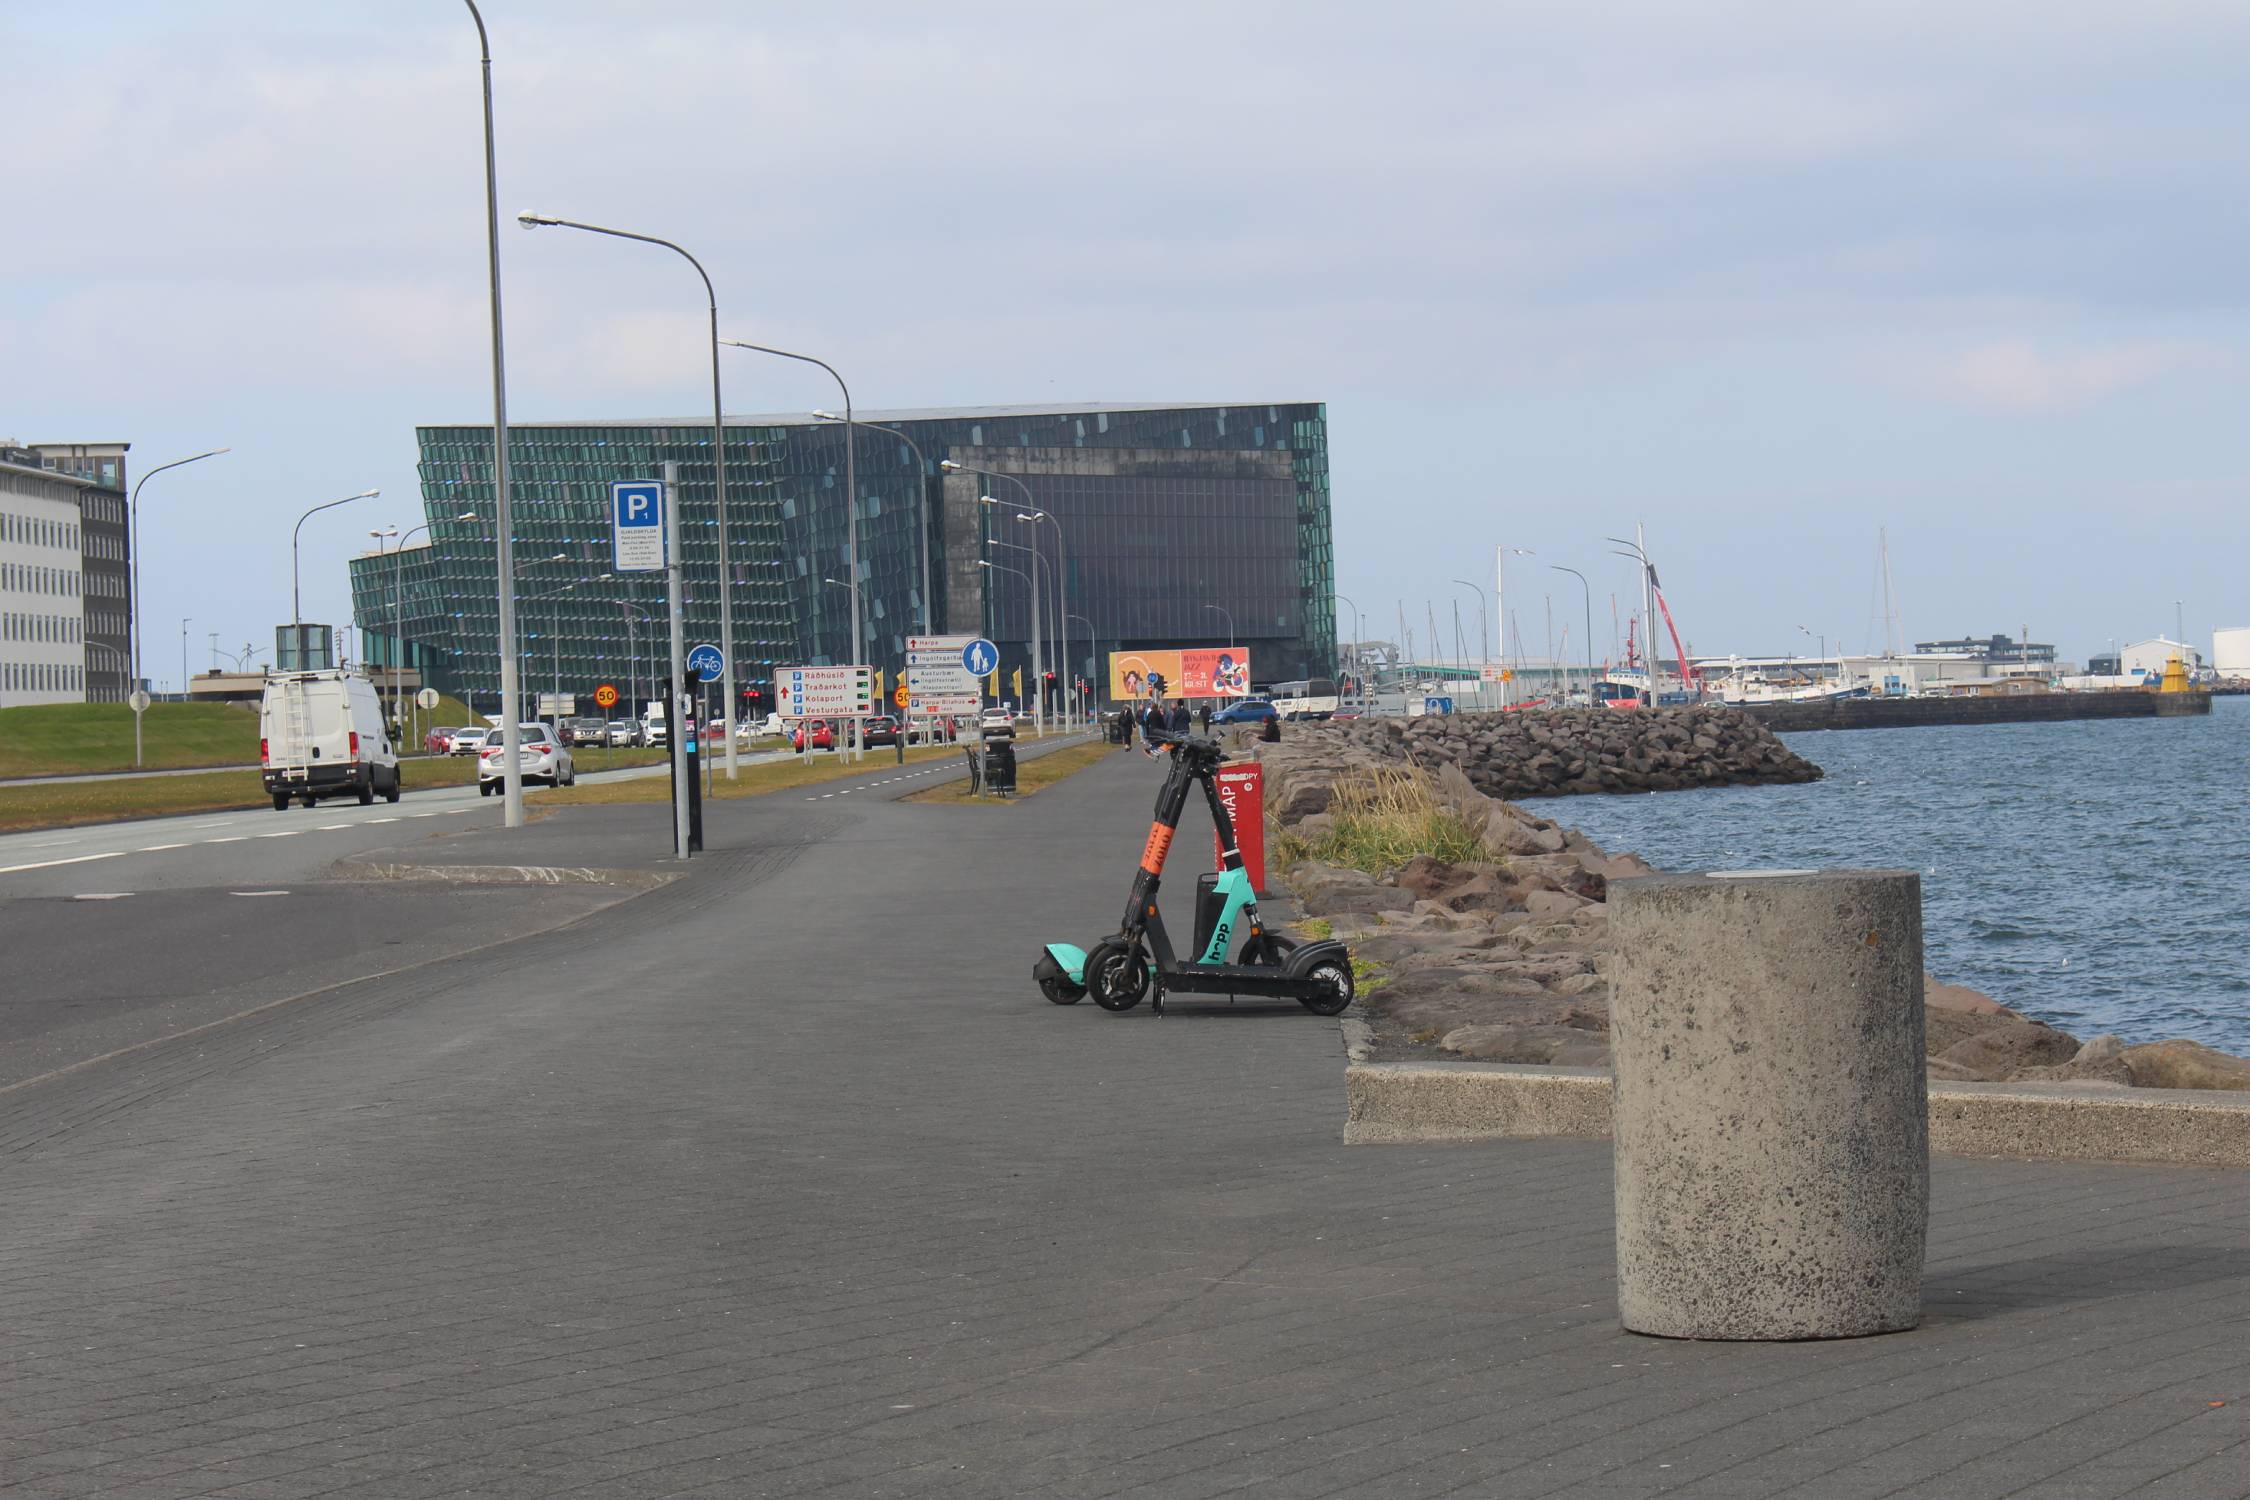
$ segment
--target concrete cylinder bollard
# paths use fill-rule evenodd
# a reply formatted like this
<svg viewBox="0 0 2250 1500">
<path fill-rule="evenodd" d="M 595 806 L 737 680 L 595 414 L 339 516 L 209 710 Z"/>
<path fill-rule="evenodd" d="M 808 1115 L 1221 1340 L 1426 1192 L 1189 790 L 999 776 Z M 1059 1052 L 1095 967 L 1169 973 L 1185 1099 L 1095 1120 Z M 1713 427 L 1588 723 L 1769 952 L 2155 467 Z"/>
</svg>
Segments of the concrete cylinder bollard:
<svg viewBox="0 0 2250 1500">
<path fill-rule="evenodd" d="M 1613 1117 L 1620 1320 L 1628 1331 L 1724 1341 L 1845 1337 L 1912 1328 L 1919 1322 L 1929 1185 L 1920 883 L 1912 871 L 1788 871 L 1635 878 L 1611 884 Z"/>
</svg>

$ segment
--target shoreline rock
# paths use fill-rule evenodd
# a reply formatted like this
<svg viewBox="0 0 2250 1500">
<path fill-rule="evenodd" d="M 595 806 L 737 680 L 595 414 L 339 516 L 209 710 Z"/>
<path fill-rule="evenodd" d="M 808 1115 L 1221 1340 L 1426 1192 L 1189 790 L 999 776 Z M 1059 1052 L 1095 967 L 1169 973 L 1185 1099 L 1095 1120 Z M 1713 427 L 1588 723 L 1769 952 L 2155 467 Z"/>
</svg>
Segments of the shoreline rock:
<svg viewBox="0 0 2250 1500">
<path fill-rule="evenodd" d="M 1524 1063 L 1608 1065 L 1607 882 L 1651 872 L 1644 860 L 1603 850 L 1586 837 L 1482 791 L 1468 768 L 1442 758 L 1424 777 L 1433 800 L 1465 830 L 1485 858 L 1450 862 L 1421 852 L 1379 875 L 1344 865 L 1304 859 L 1282 873 L 1305 919 L 1323 922 L 1367 967 L 1359 1001 L 1374 1023 L 1378 1044 L 1430 1056 Z M 1924 1009 L 1929 1075 L 1933 1081 L 2066 1083 L 2092 1089 L 2139 1087 L 2250 1090 L 2250 1061 L 2181 1039 L 2126 1046 L 2113 1034 L 2084 1040 L 2011 1009 L 1988 995 L 1925 975 Z M 1337 780 L 1398 769 L 1399 753 L 1362 736 L 1309 736 L 1300 731 L 1281 744 L 1256 746 L 1268 774 L 1268 811 L 1282 830 L 1310 841 L 1328 833 Z"/>
</svg>

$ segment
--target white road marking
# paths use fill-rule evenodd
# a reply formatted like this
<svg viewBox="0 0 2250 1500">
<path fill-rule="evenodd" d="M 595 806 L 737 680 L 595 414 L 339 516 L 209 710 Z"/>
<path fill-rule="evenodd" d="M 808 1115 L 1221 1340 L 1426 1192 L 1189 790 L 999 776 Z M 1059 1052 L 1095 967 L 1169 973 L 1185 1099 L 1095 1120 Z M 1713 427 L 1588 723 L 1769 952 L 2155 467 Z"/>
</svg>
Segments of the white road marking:
<svg viewBox="0 0 2250 1500">
<path fill-rule="evenodd" d="M 218 844 L 245 841 L 248 836 L 230 836 L 202 840 L 206 844 Z"/>
<path fill-rule="evenodd" d="M 366 823 L 373 824 L 380 824 L 393 822 L 401 820 L 399 816 L 395 816 L 373 818 L 362 820 Z"/>
<path fill-rule="evenodd" d="M 108 853 L 96 854 L 14 865 L 0 868 L 0 873 L 9 873 L 89 862 L 114 857 L 121 857 L 128 851 L 113 851 Z"/>
<path fill-rule="evenodd" d="M 348 823 L 340 823 L 332 825 L 321 825 L 314 831 L 331 831 L 347 829 L 355 825 Z"/>
<path fill-rule="evenodd" d="M 260 890 L 258 891 L 234 891 L 229 894 L 240 897 L 284 897 L 290 894 L 287 890 Z"/>
<path fill-rule="evenodd" d="M 427 818 L 439 815 L 433 812 L 421 812 L 407 815 L 414 818 Z"/>
<path fill-rule="evenodd" d="M 188 847 L 188 843 L 170 843 L 143 847 L 133 852 L 158 852 Z"/>
<path fill-rule="evenodd" d="M 135 893 L 129 892 L 115 892 L 113 893 L 82 893 L 74 895 L 70 899 L 78 901 L 104 901 L 129 898 Z"/>
<path fill-rule="evenodd" d="M 34 844 L 28 846 L 33 849 L 43 849 L 67 846 L 76 840 L 65 839 Z"/>
<path fill-rule="evenodd" d="M 284 837 L 297 836 L 305 830 L 284 830 L 255 836 L 264 839 L 272 839 Z"/>
</svg>

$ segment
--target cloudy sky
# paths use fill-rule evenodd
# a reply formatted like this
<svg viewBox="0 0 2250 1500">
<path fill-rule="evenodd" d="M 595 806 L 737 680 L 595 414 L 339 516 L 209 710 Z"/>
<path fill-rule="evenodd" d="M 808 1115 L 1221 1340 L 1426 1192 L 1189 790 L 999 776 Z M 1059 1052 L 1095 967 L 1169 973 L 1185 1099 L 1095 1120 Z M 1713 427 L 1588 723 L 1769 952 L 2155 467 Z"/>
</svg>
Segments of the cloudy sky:
<svg viewBox="0 0 2250 1500">
<path fill-rule="evenodd" d="M 1877 528 L 1887 527 L 1907 638 L 2028 629 L 2077 656 L 2170 627 L 2181 600 L 2191 638 L 2250 620 L 2250 130 L 2250 6 L 2211 3 L 1335 3 L 929 4 L 492 0 L 503 212 L 529 207 L 680 239 L 712 268 L 729 334 L 819 352 L 850 373 L 862 406 L 1316 398 L 1330 405 L 1339 588 L 1382 625 L 1450 606 L 1511 545 L 1510 606 L 1533 650 L 1583 611 L 1566 563 L 1595 579 L 1597 614 L 1632 578 L 1601 539 L 1641 523 L 1696 651 L 1788 650 L 1799 628 L 1875 645 Z M 347 619 L 343 558 L 372 526 L 419 522 L 413 425 L 490 418 L 475 31 L 453 1 L 279 4 L 9 1 L 0 11 L 10 210 L 0 241 L 0 438 L 132 440 L 135 469 L 221 443 L 235 452 L 150 483 L 142 527 L 150 670 L 173 679 L 183 615 L 196 668 L 287 618 L 289 525 L 305 506 L 373 486 L 385 492 L 306 526 L 307 617 Z M 707 401 L 700 288 L 684 264 L 639 246 L 508 227 L 504 241 L 513 412 L 521 419 L 690 414 Z M 798 410 L 830 401 L 815 372 L 747 358 L 728 367 L 730 411 Z"/>
</svg>

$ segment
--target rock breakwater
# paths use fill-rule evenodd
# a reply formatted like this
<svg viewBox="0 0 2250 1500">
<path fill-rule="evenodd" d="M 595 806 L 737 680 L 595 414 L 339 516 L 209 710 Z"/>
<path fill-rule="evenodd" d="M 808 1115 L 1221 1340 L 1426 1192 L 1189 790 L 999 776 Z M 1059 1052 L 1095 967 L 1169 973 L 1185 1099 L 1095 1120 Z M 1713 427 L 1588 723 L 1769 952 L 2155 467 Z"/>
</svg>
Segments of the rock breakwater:
<svg viewBox="0 0 2250 1500">
<path fill-rule="evenodd" d="M 1462 767 L 1442 760 L 1421 779 L 1449 820 L 1450 860 L 1422 853 L 1376 871 L 1316 858 L 1301 858 L 1283 875 L 1306 919 L 1347 942 L 1366 971 L 1359 998 L 1387 1052 L 1521 1063 L 1606 1066 L 1609 1061 L 1608 882 L 1651 872 L 1637 856 L 1606 852 L 1583 835 L 1481 791 Z M 2092 1088 L 2146 1087 L 2250 1089 L 2250 1062 L 2182 1039 L 2128 1047 L 2107 1034 L 2085 1041 L 1934 976 L 1925 985 L 1925 1028 L 1932 1080 L 2064 1082 Z M 1269 814 L 1287 836 L 1276 850 L 1331 849 L 1340 781 L 1398 775 L 1398 745 L 1360 734 L 1322 735 L 1296 731 L 1282 743 L 1256 747 L 1267 774 Z"/>
<path fill-rule="evenodd" d="M 1291 727 L 1290 738 L 1317 743 L 1328 740 L 1381 755 L 1400 756 L 1428 772 L 1447 764 L 1459 768 L 1474 788 L 1490 797 L 1516 798 L 1596 792 L 1639 792 L 1725 785 L 1803 783 L 1821 778 L 1821 769 L 1789 749 L 1764 725 L 1736 709 L 1708 705 L 1643 712 L 1600 709 L 1526 710 L 1499 713 L 1435 715 L 1411 719 L 1375 718 Z"/>
</svg>

